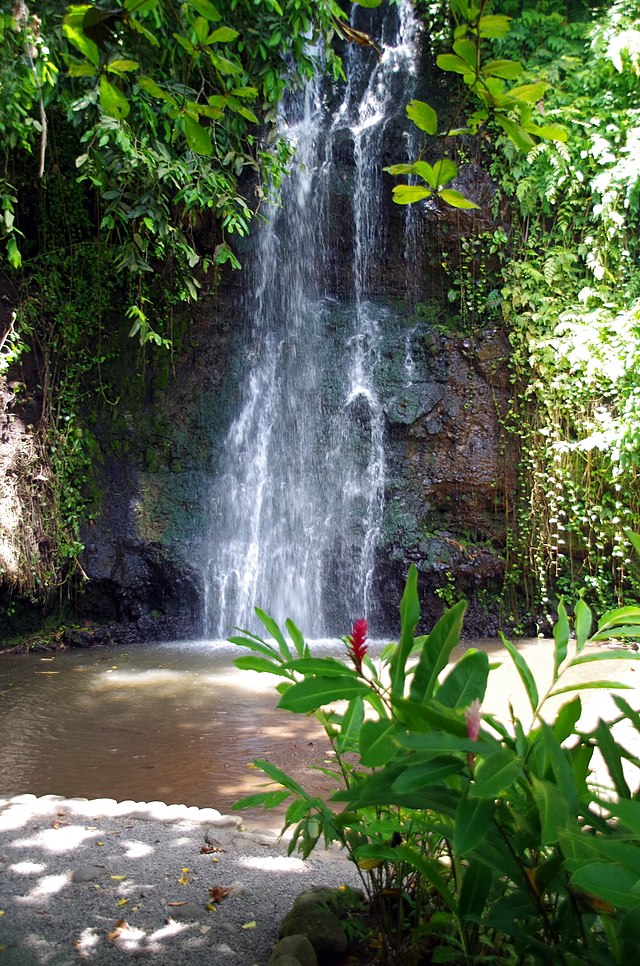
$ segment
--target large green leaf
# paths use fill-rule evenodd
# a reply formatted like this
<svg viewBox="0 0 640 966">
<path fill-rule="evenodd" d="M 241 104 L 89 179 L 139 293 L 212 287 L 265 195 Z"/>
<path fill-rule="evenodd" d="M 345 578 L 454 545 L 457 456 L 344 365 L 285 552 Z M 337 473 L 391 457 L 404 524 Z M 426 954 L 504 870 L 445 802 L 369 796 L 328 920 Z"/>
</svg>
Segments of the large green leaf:
<svg viewBox="0 0 640 966">
<path fill-rule="evenodd" d="M 581 597 L 577 602 L 574 611 L 574 627 L 576 639 L 576 646 L 578 653 L 582 650 L 590 634 L 593 620 L 591 610 Z"/>
<path fill-rule="evenodd" d="M 98 46 L 91 39 L 86 36 L 82 30 L 81 26 L 72 15 L 67 14 L 64 20 L 62 29 L 64 34 L 68 41 L 88 59 L 94 67 L 98 67 L 100 58 Z"/>
<path fill-rule="evenodd" d="M 280 661 L 280 657 L 275 649 L 260 638 L 246 631 L 242 631 L 241 635 L 230 636 L 227 640 L 231 643 L 253 650 L 255 652 L 260 653 L 276 661 Z"/>
<path fill-rule="evenodd" d="M 406 113 L 408 118 L 420 129 L 431 135 L 435 135 L 437 128 L 437 116 L 435 111 L 426 103 L 422 101 L 413 99 L 406 106 Z"/>
<path fill-rule="evenodd" d="M 539 701 L 538 690 L 532 673 L 524 657 L 519 652 L 515 646 L 500 632 L 501 641 L 513 660 L 514 664 L 524 686 L 532 711 L 536 711 Z"/>
<path fill-rule="evenodd" d="M 541 845 L 551 845 L 558 841 L 559 834 L 566 828 L 569 820 L 569 808 L 557 785 L 551 782 L 532 775 L 530 778 L 534 797 L 539 814 L 541 830 Z"/>
<path fill-rule="evenodd" d="M 293 778 L 267 760 L 257 759 L 252 763 L 273 781 L 288 789 L 301 798 L 309 800 L 310 797 L 302 786 Z"/>
<path fill-rule="evenodd" d="M 453 836 L 453 845 L 458 856 L 463 856 L 474 849 L 487 835 L 491 826 L 495 807 L 493 801 L 485 799 L 471 798 L 469 794 L 470 789 L 467 787 L 460 798 L 456 812 Z"/>
<path fill-rule="evenodd" d="M 278 624 L 272 617 L 259 607 L 255 607 L 255 611 L 256 615 L 266 628 L 276 642 L 283 657 L 286 661 L 292 661 L 292 654 L 283 634 Z"/>
<path fill-rule="evenodd" d="M 594 735 L 598 743 L 598 748 L 603 758 L 617 794 L 620 798 L 628 799 L 632 796 L 623 771 L 621 749 L 613 737 L 608 724 L 599 719 Z"/>
<path fill-rule="evenodd" d="M 554 652 L 554 676 L 557 676 L 559 668 L 566 658 L 570 633 L 568 618 L 564 602 L 561 598 L 558 605 L 558 617 L 553 629 L 553 635 L 555 643 Z"/>
<path fill-rule="evenodd" d="M 281 698 L 277 707 L 297 713 L 306 713 L 314 711 L 323 706 L 341 700 L 348 700 L 359 695 L 363 696 L 369 693 L 369 688 L 367 684 L 357 679 L 345 677 L 312 677 L 291 686 Z"/>
<path fill-rule="evenodd" d="M 404 690 L 406 675 L 406 663 L 411 651 L 414 640 L 414 633 L 420 617 L 420 609 L 417 588 L 417 568 L 411 563 L 400 604 L 401 634 L 397 649 L 390 662 L 391 690 L 393 697 L 400 699 L 404 697 Z"/>
<path fill-rule="evenodd" d="M 394 743 L 393 737 L 400 729 L 395 721 L 382 719 L 377 721 L 371 720 L 364 722 L 360 731 L 359 745 L 360 751 L 360 759 L 363 766 L 368 767 L 377 767 L 387 764 L 397 753 L 397 747 Z"/>
<path fill-rule="evenodd" d="M 189 0 L 189 5 L 193 7 L 202 16 L 213 22 L 220 20 L 220 15 L 216 7 L 208 0 Z"/>
<path fill-rule="evenodd" d="M 307 656 L 308 650 L 303 634 L 294 622 L 288 618 L 285 622 L 285 626 L 297 652 L 300 657 Z"/>
<path fill-rule="evenodd" d="M 491 868 L 478 860 L 474 859 L 469 864 L 465 871 L 459 896 L 459 914 L 461 919 L 471 916 L 475 920 L 481 917 L 490 894 L 493 877 L 493 872 Z"/>
<path fill-rule="evenodd" d="M 524 772 L 523 762 L 511 751 L 507 749 L 502 749 L 482 759 L 477 763 L 474 774 L 474 780 L 469 793 L 471 798 L 479 798 L 494 799 L 502 792 L 508 789 Z"/>
<path fill-rule="evenodd" d="M 188 115 L 184 115 L 182 119 L 185 137 L 189 147 L 194 154 L 210 157 L 213 153 L 213 146 L 210 131 Z"/>
<path fill-rule="evenodd" d="M 238 658 L 233 661 L 234 666 L 242 670 L 252 670 L 261 673 L 268 673 L 283 677 L 289 678 L 292 676 L 280 665 L 266 658 L 252 655 Z"/>
<path fill-rule="evenodd" d="M 434 695 L 441 704 L 452 709 L 466 708 L 476 699 L 482 702 L 485 695 L 489 672 L 489 662 L 487 653 L 470 649 L 462 657 L 447 676 L 442 684 L 437 687 Z"/>
<path fill-rule="evenodd" d="M 590 862 L 575 871 L 571 877 L 571 882 L 574 889 L 593 894 L 621 909 L 632 909 L 640 903 L 640 896 L 637 890 L 638 884 L 638 875 L 616 863 L 596 862 Z"/>
<path fill-rule="evenodd" d="M 611 610 L 602 615 L 598 621 L 598 632 L 604 631 L 610 628 L 633 624 L 640 624 L 640 607 L 635 604 Z"/>
<path fill-rule="evenodd" d="M 504 15 L 492 14 L 481 17 L 478 23 L 478 33 L 480 37 L 495 38 L 501 38 L 507 35 L 510 30 L 510 24 L 511 18 Z"/>
<path fill-rule="evenodd" d="M 439 68 L 445 71 L 466 74 L 469 72 L 470 68 L 469 64 L 462 58 L 454 54 L 442 54 L 438 56 L 436 61 Z"/>
<path fill-rule="evenodd" d="M 455 189 L 443 189 L 438 192 L 440 198 L 452 207 L 465 210 L 478 209 L 480 206 Z"/>
<path fill-rule="evenodd" d="M 495 118 L 496 122 L 501 126 L 510 139 L 518 149 L 527 152 L 535 145 L 535 141 L 521 126 L 502 114 L 496 113 Z"/>
<path fill-rule="evenodd" d="M 437 731 L 416 733 L 398 734 L 395 738 L 395 742 L 402 747 L 417 751 L 425 751 L 429 752 L 444 751 L 470 753 L 486 756 L 491 755 L 500 747 L 497 742 L 493 743 L 491 739 L 486 740 L 484 735 L 477 741 L 473 741 L 469 738 Z"/>
<path fill-rule="evenodd" d="M 430 190 L 417 185 L 397 185 L 392 189 L 393 201 L 397 204 L 410 204 L 430 197 L 434 193 Z"/>
<path fill-rule="evenodd" d="M 574 732 L 575 726 L 581 715 L 582 711 L 582 703 L 580 697 L 576 696 L 573 700 L 563 705 L 557 714 L 552 727 L 554 734 L 559 742 L 565 741 Z"/>
<path fill-rule="evenodd" d="M 451 775 L 460 773 L 461 763 L 459 758 L 445 755 L 435 755 L 427 760 L 408 767 L 400 774 L 393 784 L 393 789 L 399 793 L 412 792 L 417 792 L 425 789 Z"/>
<path fill-rule="evenodd" d="M 111 82 L 107 80 L 106 76 L 102 75 L 99 82 L 100 102 L 102 108 L 107 115 L 120 120 L 128 116 L 130 110 L 130 106 L 126 98 Z"/>
<path fill-rule="evenodd" d="M 337 738 L 338 749 L 341 753 L 357 751 L 359 746 L 359 734 L 364 718 L 364 702 L 361 695 L 351 699 L 345 713 L 342 718 L 340 732 Z"/>
<path fill-rule="evenodd" d="M 408 728 L 416 732 L 429 732 L 440 730 L 459 737 L 466 740 L 467 730 L 465 721 L 461 714 L 443 706 L 435 698 L 423 706 L 411 701 L 400 699 L 393 701 L 393 706 L 399 720 Z"/>
<path fill-rule="evenodd" d="M 482 71 L 483 76 L 496 77 L 509 80 L 514 79 L 520 75 L 524 69 L 522 63 L 511 60 L 495 60 L 486 63 L 482 67 Z"/>
<path fill-rule="evenodd" d="M 352 679 L 357 677 L 355 670 L 348 667 L 340 661 L 331 657 L 320 658 L 304 657 L 287 661 L 283 666 L 288 669 L 304 675 L 331 676 L 345 676 Z"/>
<path fill-rule="evenodd" d="M 543 746 L 554 777 L 560 792 L 566 804 L 574 814 L 578 808 L 578 794 L 576 788 L 572 766 L 570 752 L 562 747 L 559 740 L 551 726 L 542 721 L 539 733 L 539 739 Z"/>
<path fill-rule="evenodd" d="M 466 608 L 466 601 L 460 601 L 442 615 L 426 639 L 421 652 L 414 674 L 410 690 L 410 699 L 420 704 L 428 702 L 434 695 L 438 676 L 448 663 L 452 651 L 460 643 L 460 634 Z"/>
<path fill-rule="evenodd" d="M 239 32 L 232 28 L 221 26 L 207 36 L 206 41 L 207 45 L 215 43 L 226 43 L 234 40 L 239 36 Z"/>
</svg>

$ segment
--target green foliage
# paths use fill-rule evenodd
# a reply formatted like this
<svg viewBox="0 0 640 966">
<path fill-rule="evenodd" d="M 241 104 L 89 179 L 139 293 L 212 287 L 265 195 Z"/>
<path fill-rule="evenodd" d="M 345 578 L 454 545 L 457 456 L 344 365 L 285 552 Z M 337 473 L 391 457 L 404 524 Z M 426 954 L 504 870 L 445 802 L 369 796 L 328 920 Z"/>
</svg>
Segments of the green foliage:
<svg viewBox="0 0 640 966">
<path fill-rule="evenodd" d="M 504 82 L 520 77 L 524 69 L 522 62 L 511 59 L 485 59 L 486 42 L 504 38 L 510 31 L 510 17 L 487 13 L 487 0 L 476 6 L 463 0 L 450 0 L 450 10 L 455 22 L 451 52 L 437 54 L 436 63 L 441 70 L 460 76 L 468 90 L 440 137 L 445 138 L 465 134 L 477 134 L 486 126 L 491 133 L 500 127 L 519 151 L 528 151 L 541 139 L 564 141 L 568 138 L 566 132 L 560 125 L 544 123 L 536 105 L 542 100 L 547 85 L 539 80 L 507 88 Z M 430 188 L 413 185 L 397 185 L 393 191 L 394 202 L 407 205 L 435 195 L 451 207 L 468 210 L 480 207 L 460 192 L 444 186 L 458 176 L 457 164 L 445 157 L 432 166 L 421 160 L 411 165 L 399 164 L 385 168 L 391 175 L 407 174 L 418 175 Z M 437 134 L 438 120 L 435 110 L 424 102 L 415 99 L 406 106 L 406 114 L 420 130 L 432 136 Z M 470 96 L 473 95 L 472 107 L 461 127 L 458 122 Z"/>
<path fill-rule="evenodd" d="M 501 158 L 490 169 L 500 186 L 495 210 L 510 207 L 511 228 L 501 254 L 501 314 L 512 345 L 514 404 L 508 423 L 521 446 L 523 489 L 518 515 L 513 521 L 516 536 L 511 566 L 529 586 L 530 601 L 549 613 L 559 592 L 574 594 L 581 585 L 601 609 L 638 593 L 640 576 L 624 529 L 637 529 L 640 516 L 638 500 L 637 365 L 639 346 L 639 278 L 637 269 L 638 187 L 640 180 L 637 151 L 639 108 L 635 54 L 637 3 L 622 1 L 604 9 L 593 25 L 568 21 L 556 11 L 524 10 L 501 43 L 501 54 L 527 53 L 530 65 L 548 84 L 544 111 L 572 131 L 567 143 L 537 144 L 523 159 L 503 140 Z"/>
<path fill-rule="evenodd" d="M 344 638 L 352 668 L 332 657 L 314 658 L 293 624 L 288 629 L 300 656 L 290 661 L 285 636 L 262 611 L 258 615 L 278 646 L 246 631 L 230 640 L 259 656 L 237 659 L 237 665 L 282 676 L 280 706 L 296 713 L 313 713 L 325 728 L 336 755 L 336 769 L 322 769 L 338 788 L 327 804 L 268 761 L 254 762 L 278 788 L 247 797 L 234 807 L 275 807 L 290 799 L 284 825 L 293 830 L 290 848 L 307 856 L 320 841 L 341 843 L 358 869 L 374 916 L 373 941 L 381 947 L 383 962 L 487 962 L 584 964 L 629 962 L 637 943 L 640 805 L 628 782 L 626 765 L 639 765 L 635 753 L 622 745 L 611 728 L 623 719 L 638 732 L 640 717 L 620 695 L 614 698 L 621 716 L 586 730 L 579 727 L 582 705 L 579 691 L 589 688 L 625 689 L 626 684 L 593 681 L 564 684 L 564 674 L 585 663 L 631 657 L 627 651 L 599 651 L 596 643 L 609 637 L 640 640 L 640 606 L 618 609 L 603 615 L 593 636 L 591 612 L 580 599 L 570 615 L 562 604 L 554 633 L 553 674 L 544 692 L 520 650 L 504 638 L 532 709 L 528 720 L 502 721 L 480 710 L 491 671 L 486 654 L 471 651 L 446 670 L 460 639 L 464 602 L 446 612 L 427 636 L 414 638 L 419 612 L 416 569 L 411 567 L 401 605 L 400 641 L 384 649 L 377 667 L 368 657 L 359 662 L 349 638 Z M 571 691 L 573 697 L 552 716 L 546 711 L 546 700 Z M 595 750 L 602 756 L 605 778 L 590 774 Z"/>
</svg>

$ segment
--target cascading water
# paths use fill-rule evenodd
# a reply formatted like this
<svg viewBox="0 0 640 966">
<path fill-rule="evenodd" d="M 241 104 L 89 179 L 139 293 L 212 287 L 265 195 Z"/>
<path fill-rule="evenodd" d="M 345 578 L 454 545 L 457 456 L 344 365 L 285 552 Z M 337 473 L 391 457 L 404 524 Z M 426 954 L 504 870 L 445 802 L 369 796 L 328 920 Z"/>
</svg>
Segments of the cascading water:
<svg viewBox="0 0 640 966">
<path fill-rule="evenodd" d="M 385 231 L 380 217 L 382 160 L 388 123 L 411 97 L 415 72 L 417 24 L 408 1 L 390 10 L 382 27 L 381 59 L 351 48 L 344 61 L 348 79 L 341 104 L 333 112 L 326 109 L 321 81 L 308 86 L 302 95 L 283 107 L 282 128 L 297 150 L 292 172 L 283 186 L 281 207 L 274 208 L 259 233 L 251 264 L 247 313 L 252 322 L 246 383 L 239 412 L 226 437 L 214 490 L 208 550 L 206 617 L 208 634 L 224 638 L 233 626 L 255 628 L 254 606 L 264 607 L 280 622 L 289 616 L 311 637 L 346 631 L 350 619 L 372 612 L 371 587 L 384 503 L 385 474 L 384 413 L 375 382 L 386 309 L 369 297 L 384 259 Z M 346 150 L 353 162 L 352 183 L 342 196 L 354 241 L 340 257 L 329 227 L 336 197 L 337 159 Z"/>
</svg>

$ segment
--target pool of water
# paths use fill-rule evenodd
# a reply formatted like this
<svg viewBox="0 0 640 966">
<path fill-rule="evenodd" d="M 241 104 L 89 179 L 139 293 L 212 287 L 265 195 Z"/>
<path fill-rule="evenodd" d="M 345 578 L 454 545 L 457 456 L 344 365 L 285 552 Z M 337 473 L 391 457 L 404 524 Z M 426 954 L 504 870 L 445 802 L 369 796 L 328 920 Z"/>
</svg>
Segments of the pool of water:
<svg viewBox="0 0 640 966">
<path fill-rule="evenodd" d="M 28 793 L 169 802 L 226 809 L 241 795 L 255 789 L 261 776 L 249 763 L 260 756 L 299 771 L 307 768 L 325 748 L 317 723 L 277 710 L 276 678 L 235 669 L 231 661 L 241 652 L 232 645 L 216 642 L 179 642 L 137 646 L 129 650 L 103 649 L 63 652 L 52 655 L 7 655 L 0 658 L 0 796 Z"/>
</svg>

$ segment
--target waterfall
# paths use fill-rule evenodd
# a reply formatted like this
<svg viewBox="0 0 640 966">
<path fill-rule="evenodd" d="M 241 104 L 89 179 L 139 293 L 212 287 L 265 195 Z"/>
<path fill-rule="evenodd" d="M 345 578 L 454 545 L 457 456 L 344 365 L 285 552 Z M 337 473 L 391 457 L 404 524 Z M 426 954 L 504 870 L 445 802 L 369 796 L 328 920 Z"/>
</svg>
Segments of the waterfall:
<svg viewBox="0 0 640 966">
<path fill-rule="evenodd" d="M 382 159 L 390 120 L 401 115 L 415 83 L 417 22 L 408 1 L 387 10 L 379 39 L 382 55 L 349 47 L 345 57 L 346 84 L 337 106 L 320 79 L 282 105 L 281 130 L 295 147 L 295 160 L 282 188 L 281 206 L 272 207 L 257 236 L 249 262 L 246 307 L 249 335 L 240 408 L 226 436 L 212 490 L 211 524 L 207 541 L 206 602 L 207 634 L 224 638 L 233 626 L 255 629 L 254 606 L 261 606 L 280 622 L 290 616 L 310 637 L 347 632 L 354 617 L 375 615 L 372 586 L 385 492 L 385 423 L 377 381 L 381 333 L 389 308 L 371 295 L 379 290 L 387 238 L 383 218 Z"/>
</svg>

